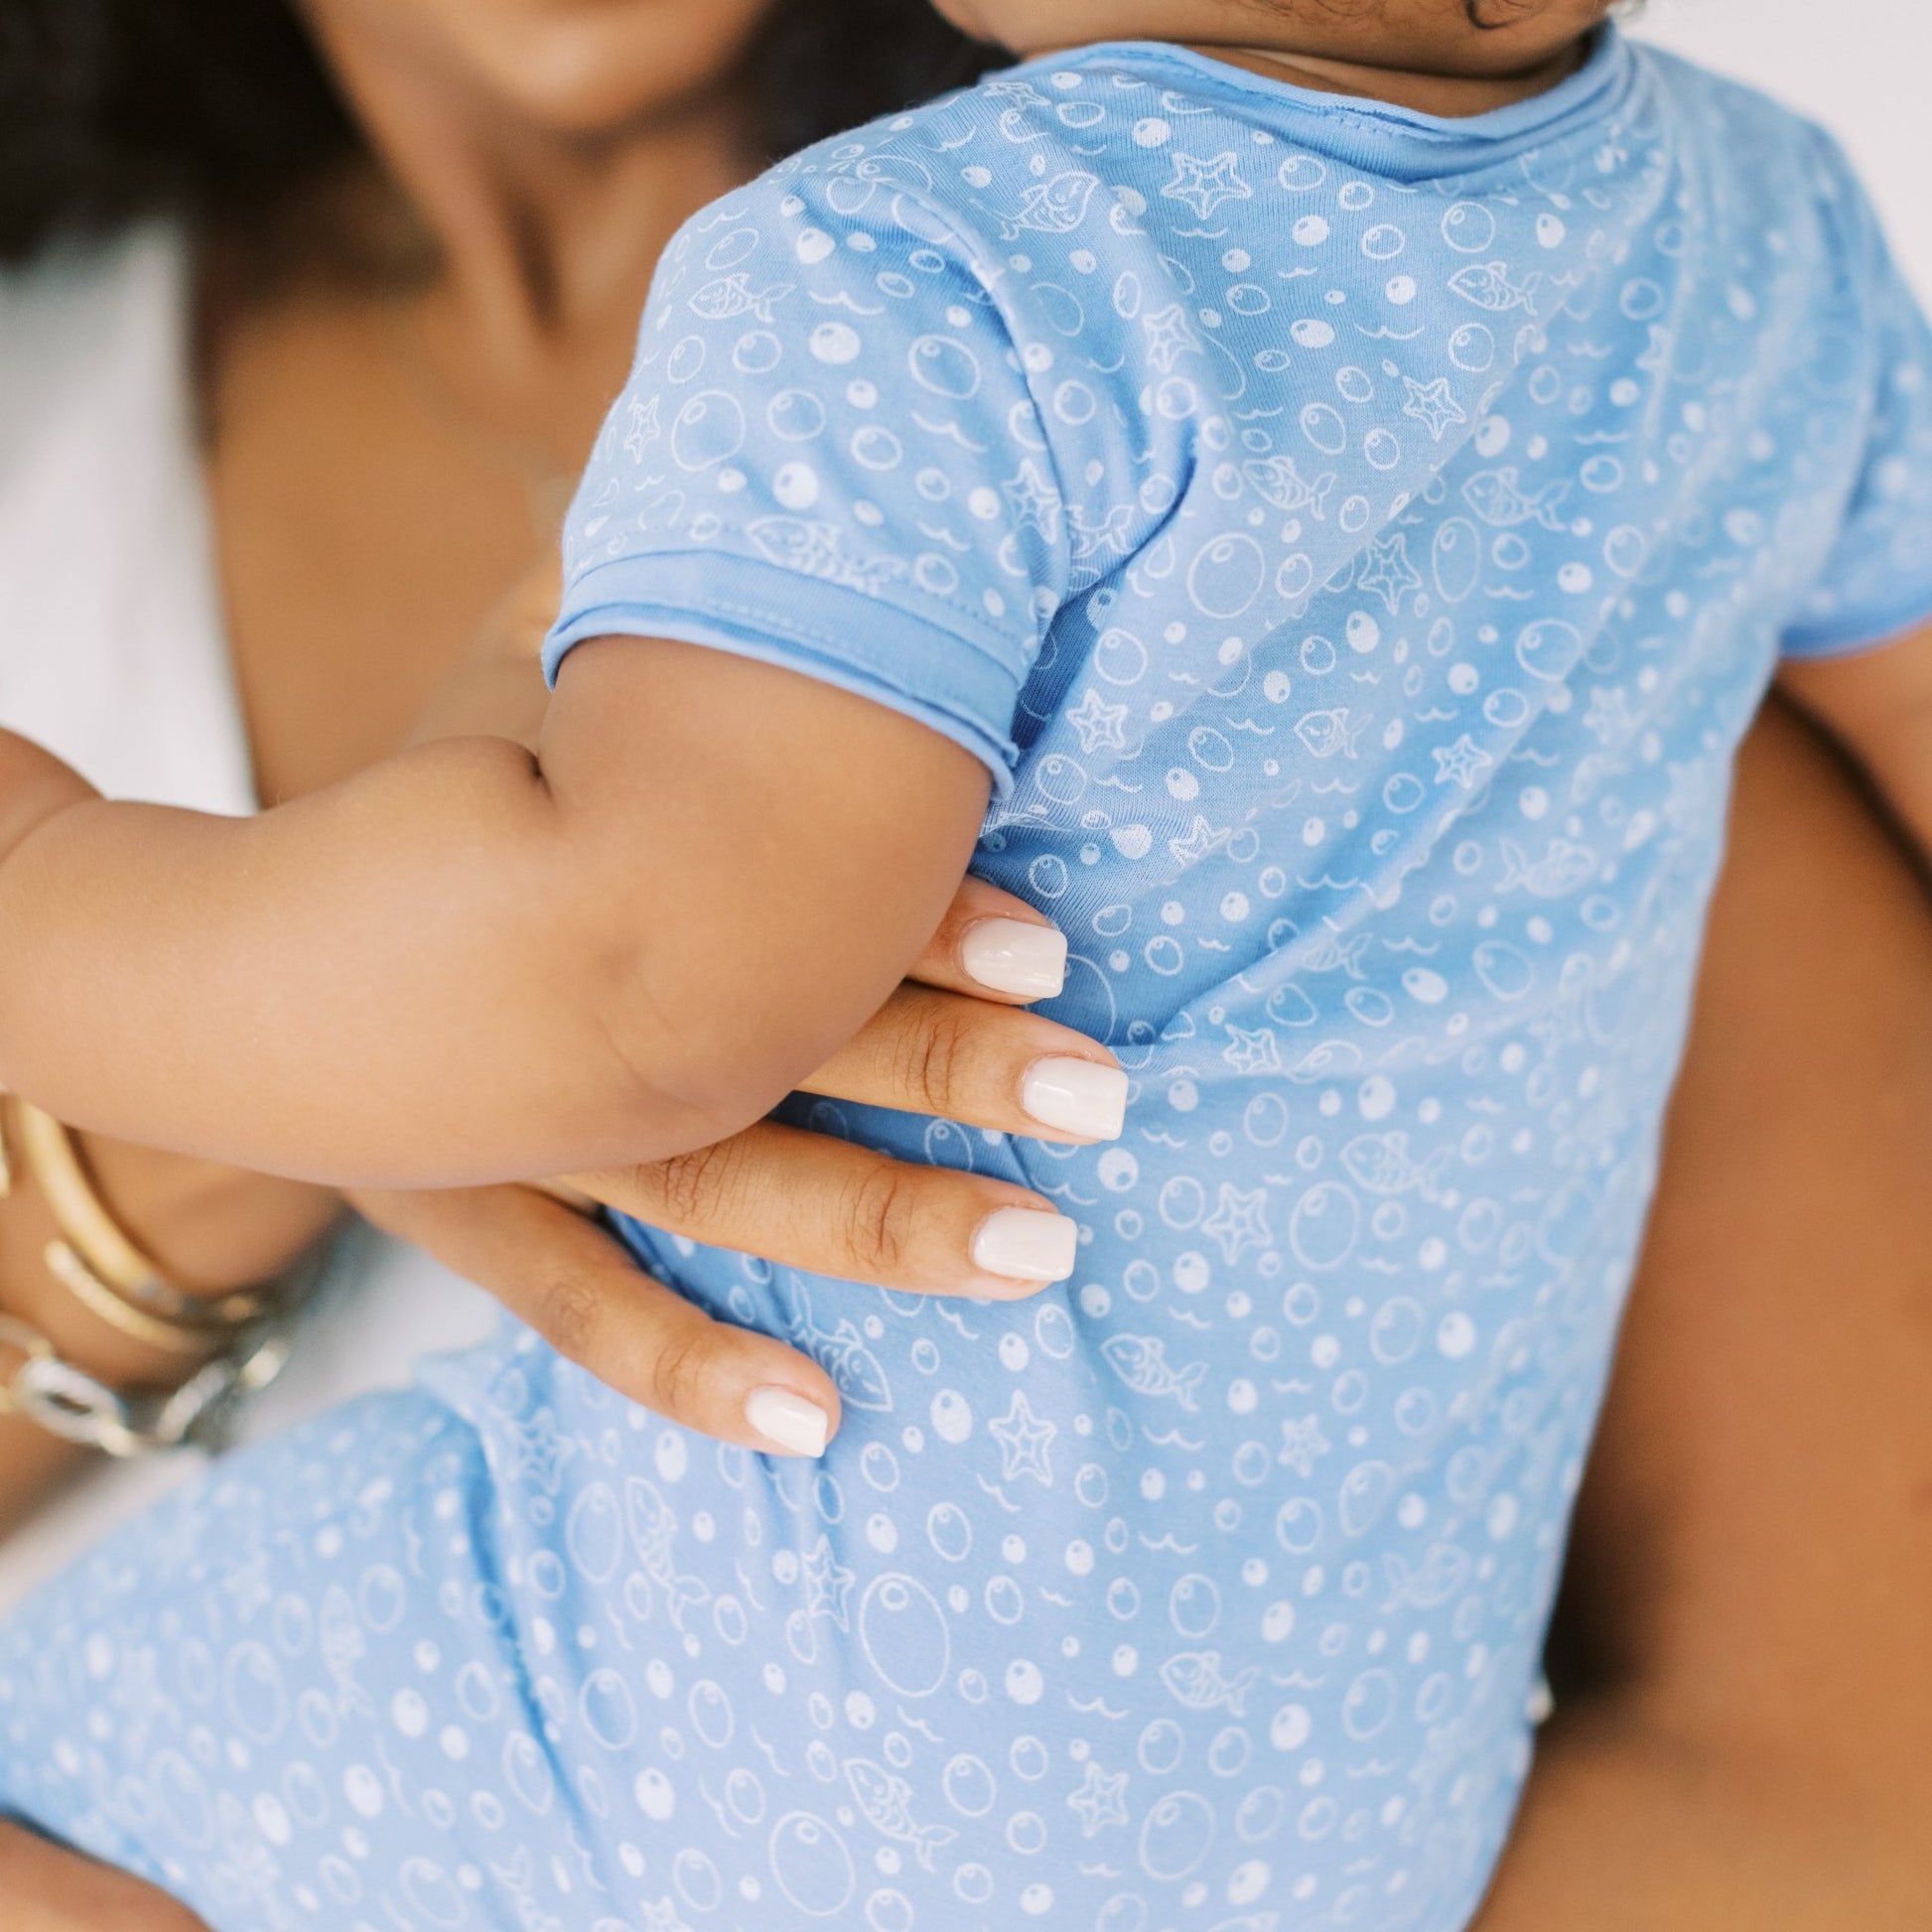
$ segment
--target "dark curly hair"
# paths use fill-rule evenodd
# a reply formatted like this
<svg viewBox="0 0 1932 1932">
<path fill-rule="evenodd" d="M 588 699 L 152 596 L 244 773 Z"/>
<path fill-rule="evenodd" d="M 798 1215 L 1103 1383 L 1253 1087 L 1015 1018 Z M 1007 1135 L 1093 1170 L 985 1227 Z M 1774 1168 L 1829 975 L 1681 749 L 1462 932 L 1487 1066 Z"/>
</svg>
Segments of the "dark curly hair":
<svg viewBox="0 0 1932 1932">
<path fill-rule="evenodd" d="M 166 208 L 216 221 L 265 213 L 356 150 L 359 135 L 288 0 L 0 0 L 0 262 L 23 260 L 57 235 L 108 229 L 143 213 Z M 977 76 L 999 58 L 946 27 L 922 0 L 781 0 L 756 43 L 747 75 L 762 147 L 772 157 Z"/>
</svg>

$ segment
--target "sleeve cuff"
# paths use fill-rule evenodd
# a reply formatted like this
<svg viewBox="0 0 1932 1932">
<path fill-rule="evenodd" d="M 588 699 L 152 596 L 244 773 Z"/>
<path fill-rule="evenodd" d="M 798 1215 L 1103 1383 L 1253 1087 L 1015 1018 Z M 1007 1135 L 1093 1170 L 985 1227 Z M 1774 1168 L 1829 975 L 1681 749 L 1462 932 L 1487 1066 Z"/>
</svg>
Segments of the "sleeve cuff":
<svg viewBox="0 0 1932 1932">
<path fill-rule="evenodd" d="M 563 657 L 580 641 L 607 634 L 648 636 L 705 645 L 806 674 L 912 718 L 963 747 L 990 768 L 996 797 L 1009 795 L 1018 753 L 1005 728 L 1017 708 L 1025 649 L 1014 640 L 935 623 L 930 613 L 759 560 L 717 550 L 625 557 L 593 566 L 567 589 L 562 615 L 543 645 L 544 671 L 553 684 Z"/>
<path fill-rule="evenodd" d="M 1781 654 L 1789 658 L 1814 659 L 1853 655 L 1896 642 L 1912 631 L 1932 623 L 1932 585 L 1923 585 L 1911 595 L 1884 606 L 1831 614 L 1814 622 L 1793 624 L 1781 637 Z"/>
</svg>

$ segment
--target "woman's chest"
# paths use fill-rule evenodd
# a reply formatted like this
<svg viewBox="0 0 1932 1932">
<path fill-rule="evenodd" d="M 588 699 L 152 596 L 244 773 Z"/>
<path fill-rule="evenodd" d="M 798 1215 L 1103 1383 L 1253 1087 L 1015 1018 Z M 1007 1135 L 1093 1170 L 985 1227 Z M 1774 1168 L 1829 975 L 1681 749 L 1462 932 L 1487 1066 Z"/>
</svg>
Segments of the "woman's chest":
<svg viewBox="0 0 1932 1932">
<path fill-rule="evenodd" d="M 540 542 L 524 478 L 473 447 L 426 408 L 396 361 L 379 308 L 339 302 L 287 305 L 229 331 L 207 388 L 211 436 L 207 461 L 220 593 L 259 795 L 272 801 L 324 785 L 395 750 L 455 666 L 487 608 L 536 556 Z"/>
</svg>

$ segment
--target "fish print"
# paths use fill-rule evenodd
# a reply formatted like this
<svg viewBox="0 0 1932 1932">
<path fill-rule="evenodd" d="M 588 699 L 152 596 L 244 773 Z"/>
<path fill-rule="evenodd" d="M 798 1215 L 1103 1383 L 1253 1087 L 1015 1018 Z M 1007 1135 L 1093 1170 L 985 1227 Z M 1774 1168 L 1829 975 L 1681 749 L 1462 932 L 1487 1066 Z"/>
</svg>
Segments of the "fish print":
<svg viewBox="0 0 1932 1932">
<path fill-rule="evenodd" d="M 1343 972 L 1350 980 L 1359 981 L 1365 978 L 1364 963 L 1372 946 L 1374 935 L 1369 932 L 1358 932 L 1344 939 L 1324 931 L 1297 956 L 1298 970 L 1313 973 Z"/>
<path fill-rule="evenodd" d="M 1326 500 L 1337 480 L 1335 472 L 1324 472 L 1311 481 L 1303 477 L 1294 457 L 1278 455 L 1262 460 L 1249 461 L 1243 465 L 1243 474 L 1260 494 L 1276 509 L 1293 514 L 1306 509 L 1317 520 L 1324 520 Z"/>
<path fill-rule="evenodd" d="M 673 1627 L 682 1632 L 687 1611 L 709 1602 L 711 1592 L 701 1580 L 679 1572 L 674 1556 L 680 1521 L 655 1483 L 645 1476 L 631 1475 L 625 1483 L 626 1513 L 631 1541 L 648 1585 L 661 1592 Z"/>
<path fill-rule="evenodd" d="M 1343 1147 L 1341 1157 L 1344 1168 L 1362 1188 L 1377 1195 L 1394 1196 L 1415 1190 L 1430 1202 L 1440 1198 L 1442 1182 L 1456 1153 L 1453 1145 L 1441 1149 L 1426 1162 L 1418 1162 L 1410 1155 L 1406 1130 L 1394 1130 L 1383 1133 L 1358 1135 Z"/>
<path fill-rule="evenodd" d="M 887 1375 L 859 1328 L 849 1317 L 842 1317 L 829 1328 L 815 1318 L 809 1295 L 800 1288 L 792 1298 L 791 1325 L 794 1342 L 821 1364 L 839 1386 L 842 1401 L 856 1408 L 889 1413 L 895 1404 Z"/>
<path fill-rule="evenodd" d="M 1339 756 L 1351 759 L 1357 757 L 1357 744 L 1369 721 L 1367 716 L 1352 717 L 1351 711 L 1346 707 L 1308 713 L 1296 724 L 1296 735 L 1314 758 L 1323 759 Z"/>
<path fill-rule="evenodd" d="M 1142 1395 L 1153 1397 L 1174 1396 L 1184 1410 L 1193 1411 L 1206 1363 L 1195 1363 L 1177 1370 L 1168 1361 L 1164 1342 L 1158 1337 L 1125 1333 L 1112 1336 L 1102 1345 L 1102 1354 L 1129 1388 Z"/>
<path fill-rule="evenodd" d="M 910 1847 L 917 1862 L 927 1872 L 934 1869 L 934 1854 L 957 1838 L 957 1831 L 944 1825 L 918 1826 L 911 1816 L 912 1787 L 903 1779 L 865 1756 L 846 1759 L 845 1778 L 865 1819 L 885 1837 Z"/>
<path fill-rule="evenodd" d="M 795 285 L 788 283 L 773 284 L 761 290 L 752 290 L 750 273 L 738 272 L 718 278 L 698 289 L 689 302 L 690 311 L 705 321 L 723 321 L 749 315 L 767 325 L 773 321 L 775 306 L 793 293 Z"/>
<path fill-rule="evenodd" d="M 1600 863 L 1593 849 L 1564 838 L 1553 839 L 1540 859 L 1531 861 L 1521 846 L 1509 838 L 1498 839 L 1498 851 L 1504 863 L 1504 874 L 1496 889 L 1500 893 L 1522 889 L 1539 897 L 1559 898 L 1576 892 L 1596 875 Z"/>
<path fill-rule="evenodd" d="M 1075 561 L 1087 561 L 1097 556 L 1125 556 L 1132 548 L 1130 535 L 1135 509 L 1133 502 L 1110 504 L 1104 512 L 1090 519 L 1084 506 L 1072 506 L 1069 513 L 1069 530 L 1071 554 Z"/>
<path fill-rule="evenodd" d="M 1568 522 L 1557 511 L 1570 493 L 1570 482 L 1559 478 L 1533 493 L 1521 489 L 1517 466 L 1509 466 L 1478 473 L 1464 483 L 1462 492 L 1465 501 L 1482 521 L 1496 528 L 1512 528 L 1531 520 L 1552 531 L 1567 532 Z"/>
<path fill-rule="evenodd" d="M 1534 314 L 1534 297 L 1543 280 L 1541 273 L 1528 273 L 1520 283 L 1511 283 L 1506 264 L 1498 259 L 1480 265 L 1470 264 L 1449 277 L 1448 287 L 1482 310 L 1500 315 L 1521 307 Z"/>
<path fill-rule="evenodd" d="M 1083 170 L 1065 170 L 1046 181 L 1028 188 L 1017 211 L 1002 218 L 1003 239 L 1013 240 L 1026 230 L 1055 235 L 1069 232 L 1083 220 L 1093 192 L 1099 185 L 1099 178 Z"/>
<path fill-rule="evenodd" d="M 324 1593 L 318 1614 L 319 1649 L 326 1669 L 337 1690 L 337 1708 L 345 1715 L 352 1713 L 369 1714 L 375 1707 L 357 1681 L 357 1669 L 367 1655 L 367 1642 L 351 1598 L 340 1586 L 331 1585 Z"/>
<path fill-rule="evenodd" d="M 1177 1652 L 1162 1665 L 1160 1674 L 1164 1684 L 1177 1701 L 1192 1711 L 1226 1709 L 1235 1720 L 1243 1717 L 1246 1697 L 1260 1676 L 1260 1666 L 1247 1666 L 1230 1678 L 1223 1673 L 1221 1654 L 1216 1650 Z"/>
<path fill-rule="evenodd" d="M 1082 1147 L 801 1097 L 779 1115 L 881 1156 L 1035 1189 L 1077 1224 L 1069 1278 L 1039 1294 L 961 1300 L 821 1279 L 613 1218 L 630 1253 L 708 1315 L 801 1345 L 845 1391 L 844 1424 L 821 1458 L 759 1454 L 654 1417 L 520 1325 L 341 1417 L 238 1455 L 0 1623 L 0 1815 L 113 1821 L 116 1848 L 264 1929 L 349 1919 L 560 1932 L 1255 1932 L 1463 1923 L 1521 1782 L 1528 1707 L 1564 1531 L 1652 1185 L 1736 747 L 1782 649 L 1855 646 L 1869 614 L 1931 603 L 1932 346 L 1840 155 L 1778 109 L 1605 29 L 1558 92 L 1438 138 L 1389 114 L 1365 150 L 1355 101 L 1255 84 L 1145 42 L 1064 52 L 811 149 L 695 216 L 666 249 L 626 383 L 564 527 L 568 583 L 551 668 L 574 636 L 661 623 L 883 700 L 951 739 L 991 782 L 971 870 L 1061 925 L 1066 979 L 1049 1013 L 1116 1046 L 1132 1081 L 1125 1132 Z"/>
<path fill-rule="evenodd" d="M 902 559 L 881 556 L 859 559 L 845 553 L 841 528 L 831 523 L 776 516 L 761 519 L 749 526 L 748 533 L 761 552 L 773 562 L 804 575 L 821 578 L 875 597 L 906 572 Z"/>
<path fill-rule="evenodd" d="M 1432 1544 L 1420 1565 L 1412 1566 L 1404 1556 L 1391 1552 L 1384 1556 L 1384 1569 L 1390 1591 L 1382 1607 L 1383 1615 L 1405 1606 L 1426 1609 L 1445 1603 L 1462 1589 L 1474 1566 L 1467 1553 L 1455 1544 L 1440 1541 Z"/>
</svg>

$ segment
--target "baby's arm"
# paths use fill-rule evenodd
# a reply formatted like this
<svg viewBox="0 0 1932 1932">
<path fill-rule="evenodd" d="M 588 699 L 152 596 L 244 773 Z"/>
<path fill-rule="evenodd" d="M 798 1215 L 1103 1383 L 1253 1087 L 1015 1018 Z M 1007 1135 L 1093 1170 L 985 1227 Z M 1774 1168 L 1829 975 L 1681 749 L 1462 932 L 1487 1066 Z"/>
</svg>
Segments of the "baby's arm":
<svg viewBox="0 0 1932 1932">
<path fill-rule="evenodd" d="M 1779 672 L 1780 687 L 1823 724 L 1865 770 L 1923 858 L 1932 864 L 1932 623 L 1879 647 L 1843 656 L 1787 659 Z"/>
<path fill-rule="evenodd" d="M 483 738 L 429 745 L 251 822 L 100 801 L 37 749 L 0 734 L 0 1079 L 68 1120 L 104 1133 L 340 1184 L 438 1185 L 603 1168 L 706 1146 L 763 1113 L 876 1011 L 936 925 L 970 855 L 988 791 L 985 766 L 929 728 L 822 682 L 704 647 L 624 638 L 581 645 L 566 661 L 537 752 Z"/>
</svg>

